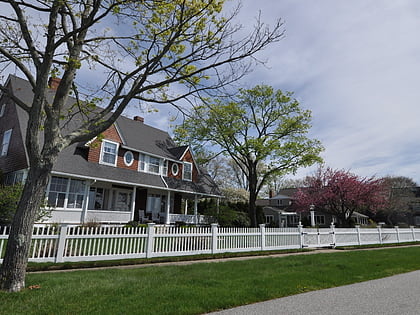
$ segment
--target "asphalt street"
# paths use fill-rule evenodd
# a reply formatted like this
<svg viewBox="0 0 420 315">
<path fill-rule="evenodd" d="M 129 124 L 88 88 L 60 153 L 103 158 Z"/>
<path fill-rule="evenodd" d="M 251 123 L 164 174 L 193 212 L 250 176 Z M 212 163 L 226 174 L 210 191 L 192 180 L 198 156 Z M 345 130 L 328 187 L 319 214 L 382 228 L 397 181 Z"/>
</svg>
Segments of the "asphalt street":
<svg viewBox="0 0 420 315">
<path fill-rule="evenodd" d="M 297 314 L 314 315 L 320 314 L 324 315 L 335 314 L 345 315 L 352 314 L 374 314 L 389 315 L 393 314 L 404 315 L 420 315 L 420 270 L 412 272 L 375 280 L 369 281 L 333 288 L 310 292 L 263 302 L 247 305 L 217 312 L 208 313 L 214 315 L 277 315 L 282 314 L 293 315 Z"/>
</svg>

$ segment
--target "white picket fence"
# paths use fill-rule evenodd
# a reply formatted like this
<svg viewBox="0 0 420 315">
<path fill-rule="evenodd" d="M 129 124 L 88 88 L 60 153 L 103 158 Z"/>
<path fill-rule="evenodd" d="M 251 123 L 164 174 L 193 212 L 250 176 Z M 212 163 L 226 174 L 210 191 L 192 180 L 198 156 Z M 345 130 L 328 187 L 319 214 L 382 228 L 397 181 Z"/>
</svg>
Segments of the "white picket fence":
<svg viewBox="0 0 420 315">
<path fill-rule="evenodd" d="M 237 252 L 295 249 L 310 247 L 329 247 L 355 245 L 396 243 L 420 241 L 420 229 L 412 227 L 408 228 L 335 228 L 332 224 L 331 228 L 304 228 L 300 225 L 296 228 L 269 228 L 261 225 L 257 228 L 230 228 L 218 227 L 215 223 L 209 227 L 189 227 L 159 226 L 150 223 L 147 227 L 130 227 L 112 226 L 86 227 L 63 225 L 59 227 L 53 226 L 38 226 L 34 228 L 31 250 L 29 254 L 29 261 L 40 262 L 54 262 L 104 260 L 134 258 L 141 258 Z M 4 255 L 9 231 L 8 227 L 0 227 L 0 263 Z"/>
</svg>

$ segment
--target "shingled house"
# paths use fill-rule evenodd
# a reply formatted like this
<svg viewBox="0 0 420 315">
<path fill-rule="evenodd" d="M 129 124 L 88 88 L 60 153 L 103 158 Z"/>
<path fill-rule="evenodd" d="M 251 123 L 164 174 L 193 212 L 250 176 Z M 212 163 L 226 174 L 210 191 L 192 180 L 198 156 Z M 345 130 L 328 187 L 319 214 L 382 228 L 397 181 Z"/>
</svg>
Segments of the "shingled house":
<svg viewBox="0 0 420 315">
<path fill-rule="evenodd" d="M 100 138 L 96 138 L 86 143 L 77 143 L 65 149 L 61 152 L 53 169 L 46 193 L 47 204 L 53 209 L 52 216 L 48 221 L 62 223 L 81 223 L 90 221 L 112 223 L 121 223 L 133 220 L 170 224 L 180 221 L 188 223 L 202 223 L 207 219 L 197 214 L 197 201 L 201 198 L 221 198 L 218 188 L 207 173 L 195 161 L 189 146 L 177 146 L 168 133 L 145 124 L 143 118 L 137 116 L 132 119 L 121 116 L 113 125 L 104 132 Z M 4 93 L 0 98 L 0 139 L 1 143 L 0 166 L 5 184 L 24 182 L 29 164 L 24 144 L 28 115 L 9 98 Z M 30 105 L 33 96 L 32 89 L 28 82 L 15 76 L 9 76 L 6 84 L 15 97 Z M 194 205 L 187 215 L 188 200 L 190 205 Z"/>
</svg>

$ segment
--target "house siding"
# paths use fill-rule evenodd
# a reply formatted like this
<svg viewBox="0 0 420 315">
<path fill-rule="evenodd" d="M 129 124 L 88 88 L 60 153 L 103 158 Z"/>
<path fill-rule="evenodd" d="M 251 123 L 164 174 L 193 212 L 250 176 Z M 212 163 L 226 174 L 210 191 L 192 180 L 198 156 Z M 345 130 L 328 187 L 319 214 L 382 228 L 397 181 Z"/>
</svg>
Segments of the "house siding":
<svg viewBox="0 0 420 315">
<path fill-rule="evenodd" d="M 195 166 L 194 160 L 190 150 L 187 150 L 182 159 L 183 162 L 188 162 L 192 163 L 192 181 L 195 182 L 197 181 L 198 173 L 198 171 Z M 183 170 L 183 164 L 180 169 L 181 170 L 181 174 L 179 178 L 182 178 Z"/>
<path fill-rule="evenodd" d="M 11 138 L 9 144 L 8 151 L 6 156 L 0 156 L 0 168 L 4 174 L 15 171 L 27 168 L 28 166 L 26 155 L 24 148 L 24 144 L 19 124 L 16 105 L 7 98 L 7 97 L 3 97 L 0 101 L 0 108 L 2 104 L 6 104 L 4 115 L 0 119 L 0 145 L 2 142 L 4 133 L 8 130 L 12 130 Z"/>
<path fill-rule="evenodd" d="M 178 179 L 182 179 L 182 164 L 180 163 L 173 162 L 169 162 L 168 165 L 168 177 L 170 177 Z M 174 175 L 172 172 L 172 165 L 174 164 L 178 164 L 178 171 L 177 175 Z"/>
<path fill-rule="evenodd" d="M 90 146 L 88 157 L 88 161 L 90 162 L 99 163 L 100 159 L 101 149 L 101 141 L 97 139 L 93 141 L 93 142 Z M 122 141 L 122 140 L 118 133 L 118 132 L 114 125 L 111 126 L 111 127 L 106 130 L 102 133 L 104 141 L 105 140 L 109 140 L 120 143 L 121 145 Z M 118 154 L 118 158 L 123 157 L 123 153 L 122 155 Z M 117 160 L 117 164 L 118 166 L 118 162 Z M 123 163 L 122 159 L 121 162 Z"/>
</svg>

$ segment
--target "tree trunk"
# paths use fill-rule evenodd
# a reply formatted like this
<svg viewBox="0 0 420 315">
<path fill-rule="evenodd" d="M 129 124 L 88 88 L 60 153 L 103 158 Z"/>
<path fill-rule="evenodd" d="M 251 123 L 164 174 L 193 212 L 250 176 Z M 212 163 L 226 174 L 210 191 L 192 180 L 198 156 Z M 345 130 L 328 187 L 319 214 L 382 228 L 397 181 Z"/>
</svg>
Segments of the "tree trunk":
<svg viewBox="0 0 420 315">
<path fill-rule="evenodd" d="M 251 221 L 251 226 L 253 227 L 257 227 L 258 222 L 257 221 L 256 204 L 257 194 L 257 175 L 256 170 L 252 164 L 252 160 L 250 163 L 249 170 L 248 187 L 249 185 L 249 214 Z"/>
<path fill-rule="evenodd" d="M 257 227 L 258 223 L 257 220 L 256 201 L 256 196 L 255 192 L 250 191 L 249 204 L 249 214 L 251 221 L 251 226 L 253 227 Z"/>
<path fill-rule="evenodd" d="M 4 259 L 0 271 L 0 289 L 12 292 L 17 292 L 25 287 L 25 276 L 29 250 L 30 249 L 34 222 L 40 207 L 41 203 L 44 199 L 49 175 L 51 173 L 52 163 L 48 166 L 38 167 L 35 165 L 31 166 L 14 219 L 11 228 L 9 236 Z"/>
</svg>

